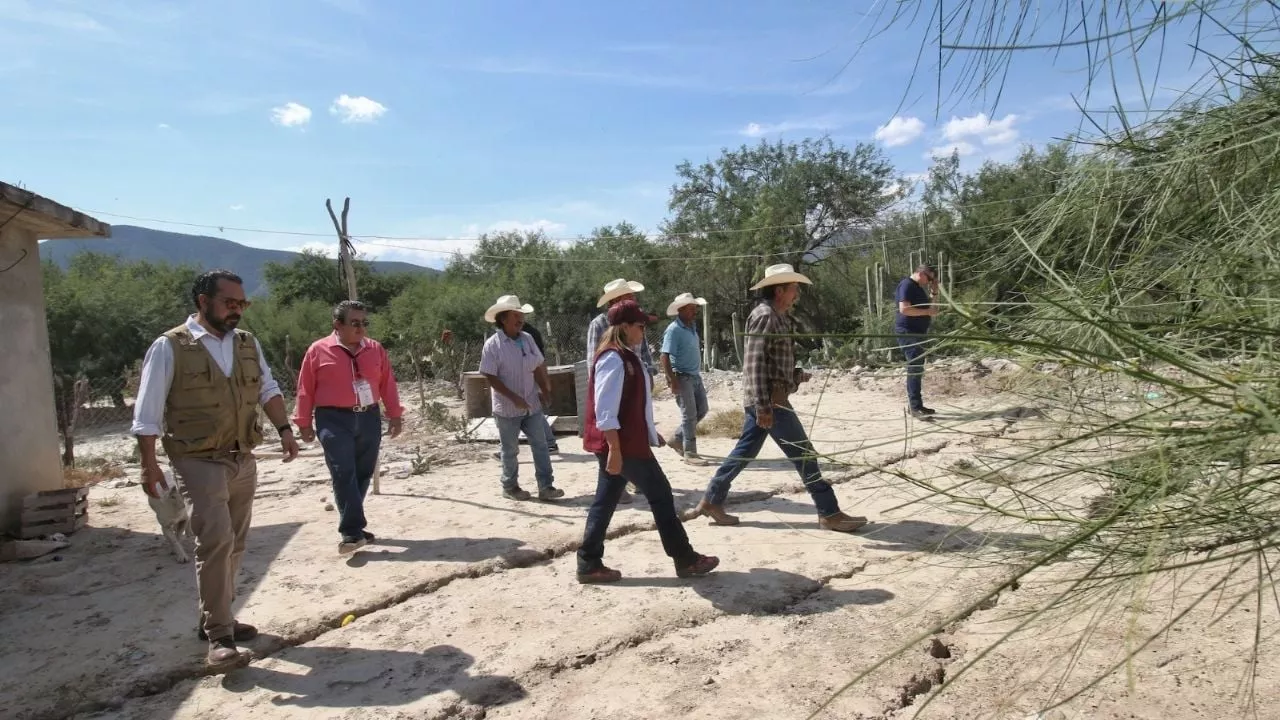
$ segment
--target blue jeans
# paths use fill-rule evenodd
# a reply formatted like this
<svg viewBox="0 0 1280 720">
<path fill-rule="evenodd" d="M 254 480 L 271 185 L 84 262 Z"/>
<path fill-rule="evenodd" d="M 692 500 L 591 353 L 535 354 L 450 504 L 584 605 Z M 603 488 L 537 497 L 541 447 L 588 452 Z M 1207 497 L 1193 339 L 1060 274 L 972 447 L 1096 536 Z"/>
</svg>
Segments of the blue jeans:
<svg viewBox="0 0 1280 720">
<path fill-rule="evenodd" d="M 922 396 L 922 380 L 925 364 L 926 341 L 925 336 L 912 334 L 899 334 L 896 339 L 899 346 L 907 362 L 907 373 L 906 388 L 910 409 L 918 409 L 924 407 Z"/>
<path fill-rule="evenodd" d="M 607 475 L 606 470 L 607 456 L 600 453 L 597 457 L 599 467 L 597 492 L 588 512 L 582 544 L 577 554 L 577 568 L 579 573 L 592 572 L 603 565 L 604 545 L 608 528 L 627 481 L 634 483 L 647 499 L 666 555 L 673 559 L 677 567 L 684 567 L 696 561 L 698 556 L 691 546 L 685 529 L 676 512 L 671 486 L 656 458 L 623 458 L 622 475 Z"/>
<path fill-rule="evenodd" d="M 315 423 L 316 435 L 322 446 L 331 478 L 335 502 L 339 515 L 339 533 L 345 539 L 360 539 L 367 524 L 363 509 L 363 502 L 375 472 L 382 432 L 380 412 L 377 408 L 358 413 L 342 409 L 320 407 L 315 409 Z"/>
<path fill-rule="evenodd" d="M 767 430 L 756 423 L 756 408 L 746 406 L 743 430 L 736 446 L 718 469 L 708 485 L 705 495 L 706 503 L 721 506 L 726 500 L 733 480 L 760 451 L 767 437 L 772 437 L 794 465 L 811 497 L 820 516 L 825 517 L 840 512 L 839 504 L 831 485 L 822 479 L 815 452 L 795 411 L 785 407 L 774 407 L 773 412 L 773 426 Z"/>
<path fill-rule="evenodd" d="M 708 414 L 708 403 L 704 383 L 699 375 L 677 373 L 679 390 L 675 395 L 677 403 L 681 411 L 681 424 L 674 434 L 674 438 L 682 443 L 686 453 L 697 453 L 696 425 Z"/>
<path fill-rule="evenodd" d="M 501 445 L 501 459 L 503 470 L 502 485 L 505 490 L 513 490 L 518 488 L 518 466 L 519 434 L 523 431 L 527 439 L 533 458 L 538 488 L 550 488 L 553 484 L 553 471 L 547 442 L 548 426 L 544 415 L 540 410 L 516 417 L 493 417 L 499 433 Z"/>
</svg>

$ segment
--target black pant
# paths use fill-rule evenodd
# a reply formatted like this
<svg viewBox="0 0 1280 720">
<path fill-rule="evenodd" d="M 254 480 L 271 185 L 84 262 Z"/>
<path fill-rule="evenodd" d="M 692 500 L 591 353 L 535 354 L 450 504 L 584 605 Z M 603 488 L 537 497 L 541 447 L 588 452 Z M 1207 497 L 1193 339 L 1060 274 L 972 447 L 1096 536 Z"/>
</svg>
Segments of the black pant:
<svg viewBox="0 0 1280 720">
<path fill-rule="evenodd" d="M 376 463 L 380 446 L 382 426 L 378 408 L 356 413 L 348 410 L 320 407 L 315 410 L 316 435 L 323 447 L 327 466 L 330 472 L 334 496 L 339 516 L 339 532 L 344 540 L 359 540 L 366 526 L 363 503 L 374 474 L 377 470 Z"/>
<path fill-rule="evenodd" d="M 620 497 L 628 481 L 633 482 L 645 496 L 650 506 L 665 553 L 675 561 L 677 567 L 684 567 L 696 561 L 698 556 L 691 546 L 686 532 L 676 512 L 671 486 L 656 458 L 624 458 L 621 475 L 608 475 L 605 471 L 607 456 L 599 453 L 597 457 L 600 469 L 596 494 L 588 513 L 583 542 L 577 554 L 578 573 L 592 572 L 603 565 L 604 544 L 608 528 Z"/>
</svg>

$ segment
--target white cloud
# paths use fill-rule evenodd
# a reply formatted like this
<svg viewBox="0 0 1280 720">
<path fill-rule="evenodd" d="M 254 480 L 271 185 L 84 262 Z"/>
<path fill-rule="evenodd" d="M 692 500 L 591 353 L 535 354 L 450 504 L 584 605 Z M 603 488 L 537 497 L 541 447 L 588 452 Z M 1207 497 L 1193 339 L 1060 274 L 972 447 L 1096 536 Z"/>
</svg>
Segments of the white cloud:
<svg viewBox="0 0 1280 720">
<path fill-rule="evenodd" d="M 271 110 L 272 120 L 275 124 L 285 127 L 299 127 L 304 126 L 310 122 L 312 115 L 311 109 L 296 102 L 288 102 Z"/>
<path fill-rule="evenodd" d="M 232 211 L 239 211 L 245 209 L 245 205 L 241 204 L 233 204 L 228 208 Z"/>
<path fill-rule="evenodd" d="M 172 128 L 166 123 L 159 123 L 157 126 L 158 129 L 163 130 L 168 130 Z"/>
<path fill-rule="evenodd" d="M 790 120 L 772 124 L 749 123 L 738 131 L 741 135 L 748 137 L 762 137 L 767 135 L 778 134 L 794 131 L 807 131 L 814 130 L 829 131 L 840 127 L 845 123 L 837 118 L 826 116 L 806 119 Z"/>
<path fill-rule="evenodd" d="M 375 121 L 387 112 L 387 107 L 380 103 L 367 97 L 361 96 L 353 97 L 342 93 L 333 103 L 330 108 L 330 113 L 339 117 L 342 123 L 369 123 Z"/>
<path fill-rule="evenodd" d="M 487 232 L 517 232 L 530 233 L 540 231 L 548 235 L 553 236 L 566 230 L 568 226 L 563 223 L 551 221 L 546 219 L 541 219 L 530 222 L 511 220 L 500 221 L 489 225 Z M 466 229 L 474 231 L 477 226 L 471 225 Z"/>
<path fill-rule="evenodd" d="M 924 131 L 925 125 L 919 118 L 895 116 L 886 124 L 879 127 L 875 132 L 874 137 L 890 148 L 907 144 L 918 138 Z"/>
<path fill-rule="evenodd" d="M 326 257 L 333 258 L 337 257 L 336 237 L 334 243 L 325 243 L 313 241 L 297 246 L 288 247 L 287 250 L 294 252 L 301 253 L 305 251 L 322 254 Z M 362 255 L 364 251 L 362 247 L 361 251 Z"/>
<path fill-rule="evenodd" d="M 1013 127 L 1020 116 L 1011 113 L 999 120 L 990 119 L 984 112 L 976 115 L 962 118 L 952 117 L 943 128 L 943 135 L 945 139 L 954 143 L 961 143 L 967 141 L 975 141 L 987 146 L 1010 144 L 1019 138 L 1017 129 Z"/>
<path fill-rule="evenodd" d="M 963 140 L 947 144 L 933 147 L 923 156 L 927 159 L 942 157 L 949 157 L 952 153 L 956 153 L 962 157 L 971 155 L 976 152 L 975 146 Z"/>
</svg>

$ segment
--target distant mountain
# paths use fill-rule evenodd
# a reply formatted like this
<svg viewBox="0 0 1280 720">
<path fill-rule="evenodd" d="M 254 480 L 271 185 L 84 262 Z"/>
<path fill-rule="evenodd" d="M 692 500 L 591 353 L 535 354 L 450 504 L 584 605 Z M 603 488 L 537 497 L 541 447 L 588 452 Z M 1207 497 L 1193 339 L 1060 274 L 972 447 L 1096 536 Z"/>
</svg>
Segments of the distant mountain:
<svg viewBox="0 0 1280 720">
<path fill-rule="evenodd" d="M 93 252 L 116 256 L 125 261 L 148 261 L 195 265 L 203 270 L 223 268 L 233 271 L 243 278 L 247 295 L 264 294 L 267 289 L 261 273 L 266 262 L 291 262 L 301 255 L 295 252 L 254 248 L 220 238 L 176 233 L 125 225 L 113 225 L 111 239 L 51 239 L 40 244 L 40 256 L 65 268 L 73 257 L 83 252 Z M 436 274 L 439 270 L 403 262 L 372 261 L 370 265 L 376 273 L 413 273 Z"/>
</svg>

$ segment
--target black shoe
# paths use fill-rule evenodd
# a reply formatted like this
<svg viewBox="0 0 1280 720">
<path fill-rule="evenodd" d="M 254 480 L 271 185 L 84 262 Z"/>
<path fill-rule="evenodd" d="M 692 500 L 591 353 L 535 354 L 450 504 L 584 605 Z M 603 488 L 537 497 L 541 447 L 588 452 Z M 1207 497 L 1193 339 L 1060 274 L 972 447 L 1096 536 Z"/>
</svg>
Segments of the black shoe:
<svg viewBox="0 0 1280 720">
<path fill-rule="evenodd" d="M 258 631 L 254 626 L 238 622 L 234 624 L 233 639 L 236 642 L 246 642 L 252 640 L 257 637 Z M 202 641 L 207 641 L 208 637 L 206 631 L 202 628 L 198 628 L 198 639 Z"/>
<path fill-rule="evenodd" d="M 371 544 L 376 542 L 376 538 L 374 534 L 370 532 L 366 531 L 362 531 L 363 537 L 366 543 Z"/>
<path fill-rule="evenodd" d="M 919 417 L 926 416 L 932 416 L 937 412 L 933 409 L 921 406 L 917 408 L 912 408 L 910 411 L 911 415 Z"/>
</svg>

